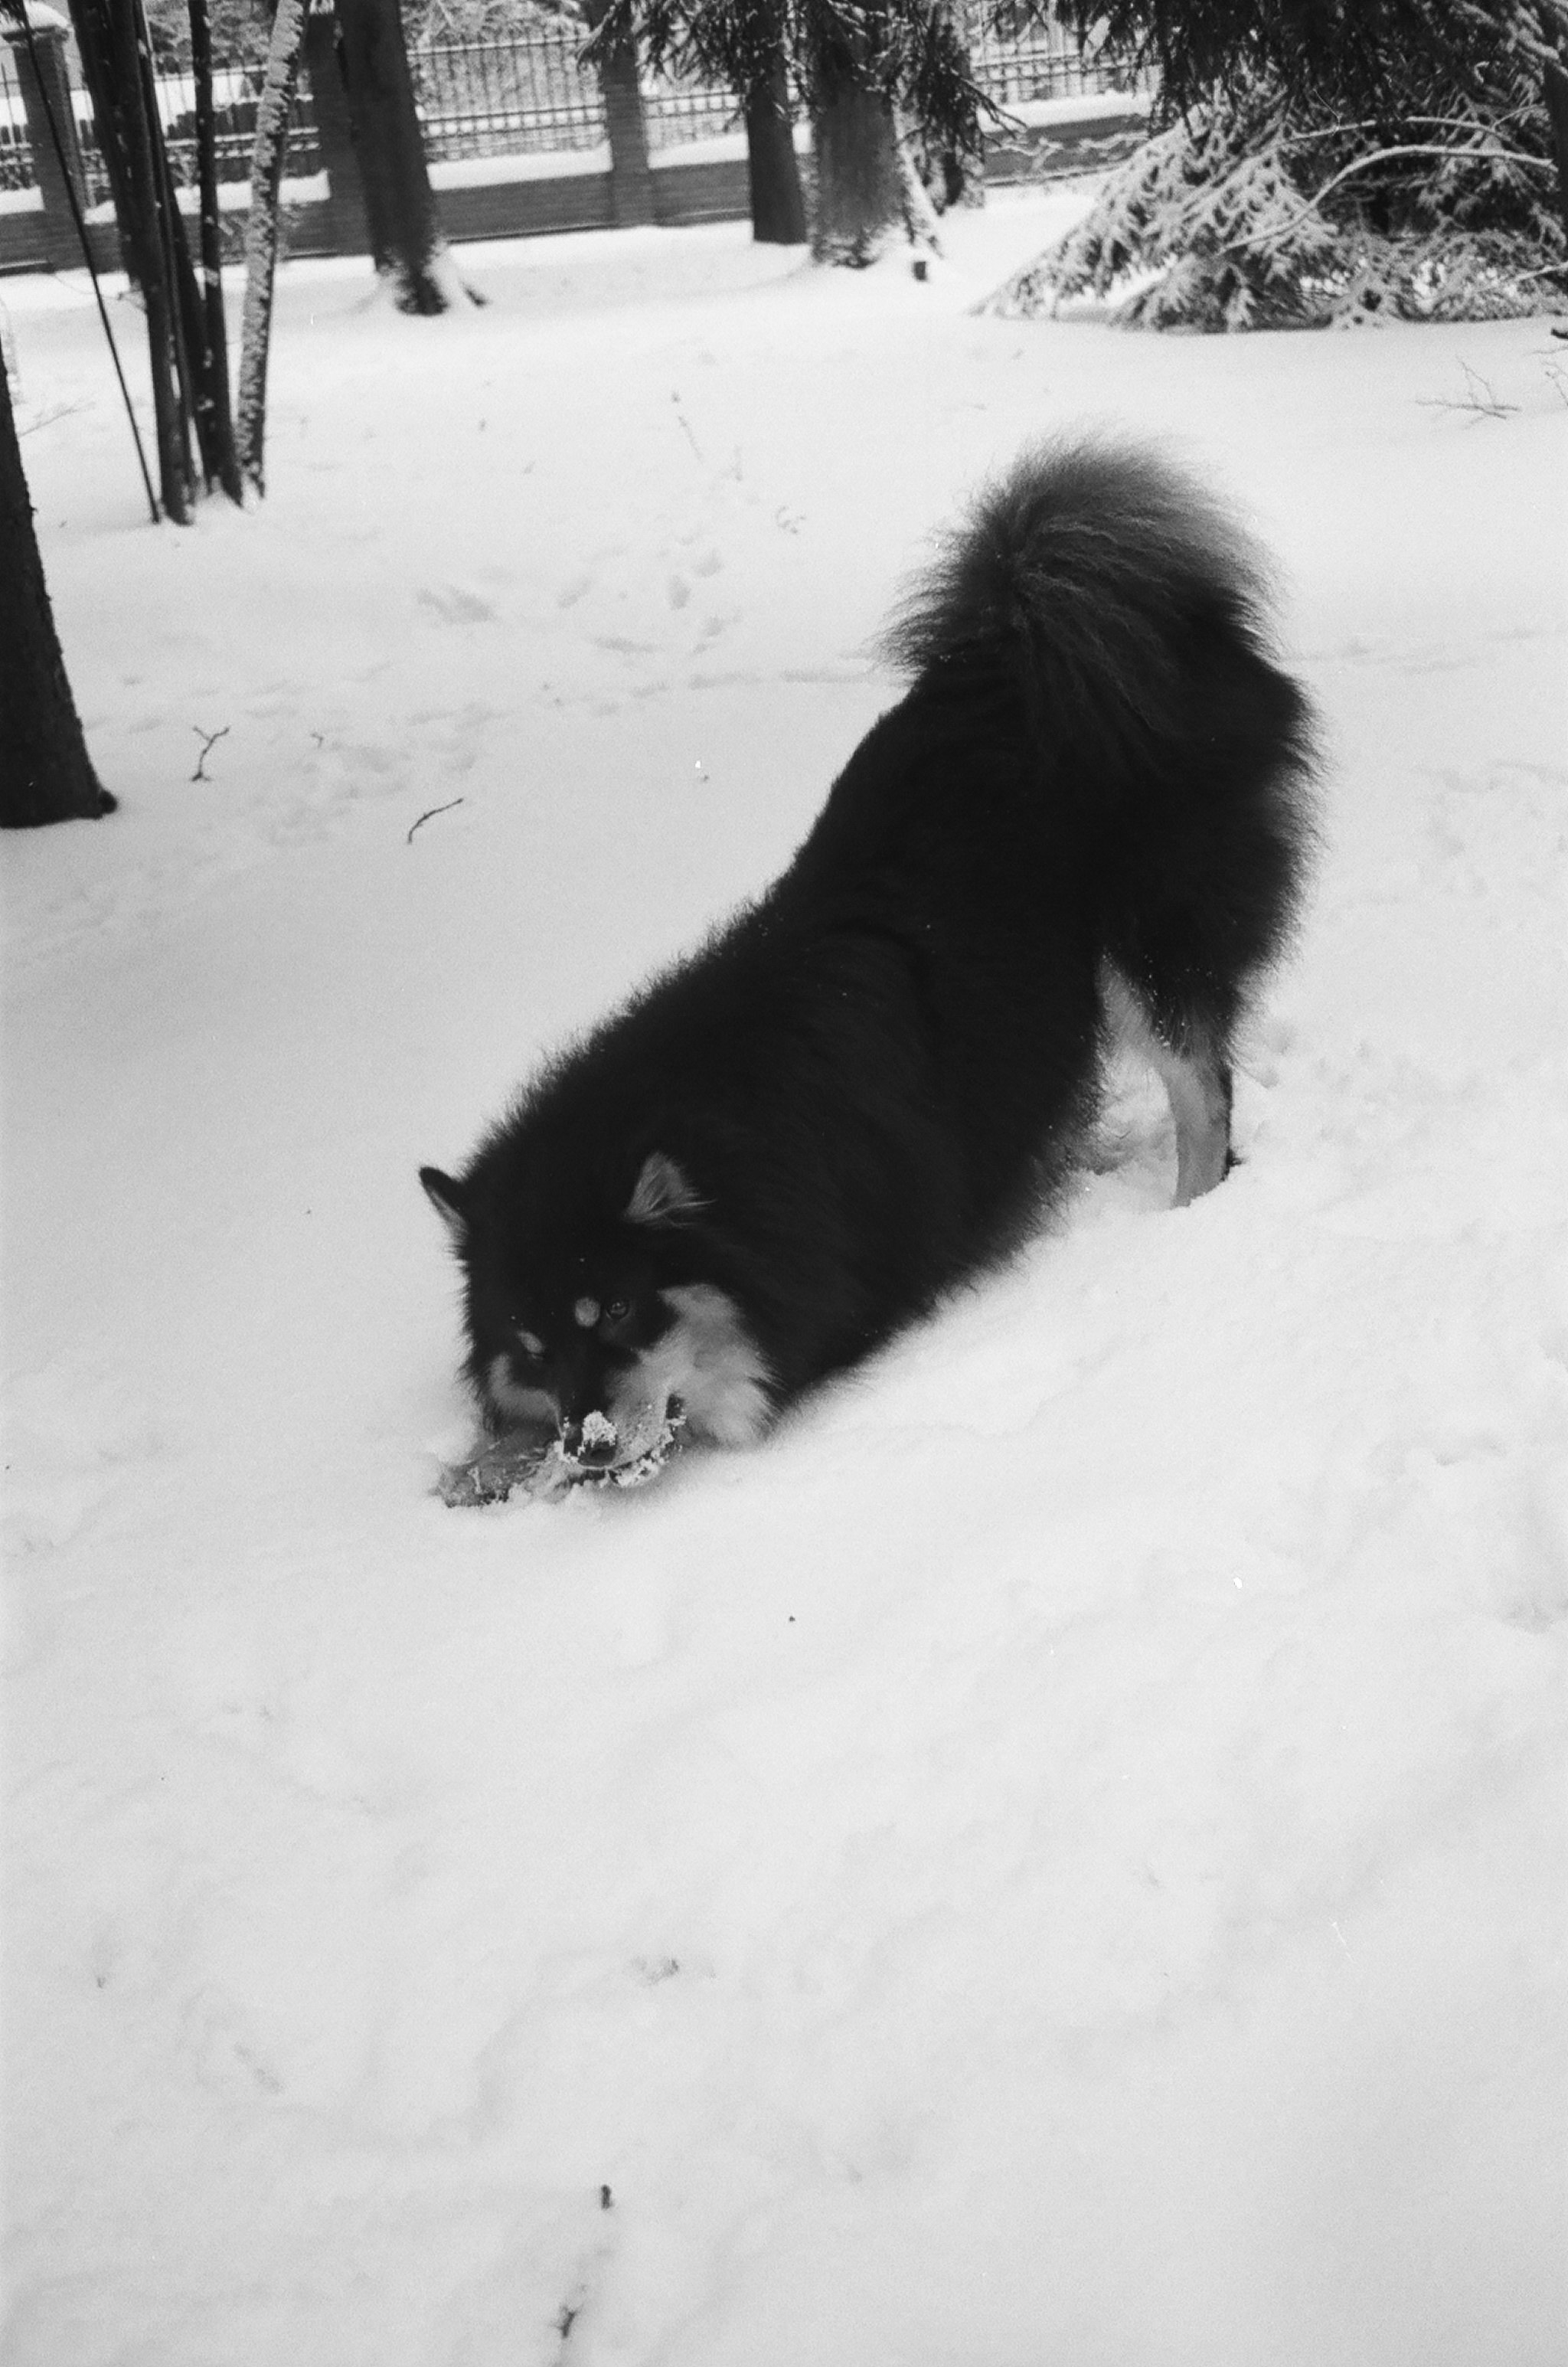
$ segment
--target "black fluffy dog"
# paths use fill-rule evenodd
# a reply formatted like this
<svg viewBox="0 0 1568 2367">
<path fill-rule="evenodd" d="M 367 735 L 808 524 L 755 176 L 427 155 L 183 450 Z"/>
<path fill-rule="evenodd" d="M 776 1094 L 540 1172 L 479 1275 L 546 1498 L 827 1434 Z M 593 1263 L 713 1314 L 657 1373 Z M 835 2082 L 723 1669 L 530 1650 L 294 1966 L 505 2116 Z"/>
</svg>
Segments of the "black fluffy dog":
<svg viewBox="0 0 1568 2367">
<path fill-rule="evenodd" d="M 1229 1164 L 1230 1045 L 1249 984 L 1278 952 L 1295 910 L 1311 829 L 1312 721 L 1303 695 L 1267 655 L 1261 566 L 1241 533 L 1199 488 L 1156 459 L 1089 441 L 1038 449 L 979 500 L 887 636 L 912 685 L 863 740 L 784 876 L 694 953 L 544 1070 L 456 1178 L 425 1168 L 423 1184 L 451 1228 L 467 1285 L 468 1375 L 492 1431 L 548 1421 L 579 1467 L 626 1467 L 656 1448 L 677 1401 L 694 1435 L 741 1444 L 814 1384 L 860 1360 L 1028 1233 L 1082 1150 L 1109 1033 L 1130 1030 L 1163 1076 L 1176 1115 L 1179 1203 L 1216 1185 Z"/>
</svg>

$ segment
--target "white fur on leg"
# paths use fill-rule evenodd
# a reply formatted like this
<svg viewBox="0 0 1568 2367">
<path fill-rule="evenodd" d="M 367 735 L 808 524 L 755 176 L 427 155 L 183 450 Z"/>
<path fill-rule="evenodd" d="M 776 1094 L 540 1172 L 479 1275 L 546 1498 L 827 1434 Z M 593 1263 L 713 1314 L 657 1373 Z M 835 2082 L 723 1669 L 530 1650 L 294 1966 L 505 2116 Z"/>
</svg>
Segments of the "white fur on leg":
<svg viewBox="0 0 1568 2367">
<path fill-rule="evenodd" d="M 1230 1112 L 1222 1069 L 1213 1053 L 1176 1051 L 1154 1028 L 1140 997 L 1122 974 L 1107 962 L 1101 967 L 1100 986 L 1106 1013 L 1118 1035 L 1152 1064 L 1166 1088 L 1176 1125 L 1178 1172 L 1174 1206 L 1182 1207 L 1216 1186 L 1225 1176 L 1230 1148 Z"/>
<path fill-rule="evenodd" d="M 695 1284 L 669 1288 L 660 1295 L 675 1319 L 668 1331 L 640 1356 L 627 1394 L 645 1398 L 661 1421 L 671 1397 L 680 1399 L 693 1434 L 729 1447 L 751 1444 L 766 1426 L 773 1413 L 767 1365 L 730 1297 L 713 1285 Z"/>
</svg>

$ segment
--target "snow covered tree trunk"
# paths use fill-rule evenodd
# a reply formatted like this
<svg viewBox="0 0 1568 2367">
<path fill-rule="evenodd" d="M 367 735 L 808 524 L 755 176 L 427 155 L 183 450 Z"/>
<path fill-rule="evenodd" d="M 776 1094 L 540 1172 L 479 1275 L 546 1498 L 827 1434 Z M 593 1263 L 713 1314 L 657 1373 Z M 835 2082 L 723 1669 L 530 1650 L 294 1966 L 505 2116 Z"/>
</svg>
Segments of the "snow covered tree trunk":
<svg viewBox="0 0 1568 2367">
<path fill-rule="evenodd" d="M 100 785 L 89 757 L 56 634 L 22 466 L 6 370 L 0 361 L 0 827 L 21 829 L 74 818 L 98 818 L 115 810 L 115 800 Z"/>
<path fill-rule="evenodd" d="M 423 142 L 399 0 L 336 0 L 344 85 L 375 269 L 401 311 L 425 315 L 438 314 L 470 295 L 457 277 L 441 231 Z"/>
<path fill-rule="evenodd" d="M 787 80 L 782 53 L 768 78 L 753 86 L 745 100 L 750 213 L 754 238 L 758 243 L 805 244 L 807 234 L 804 202 L 794 145 Z"/>
<path fill-rule="evenodd" d="M 873 261 L 904 215 L 904 185 L 893 106 L 881 90 L 846 66 L 825 80 L 812 124 L 817 164 L 817 201 L 811 244 L 817 261 L 859 268 Z"/>
<path fill-rule="evenodd" d="M 930 192 L 917 164 L 908 130 L 895 115 L 896 152 L 900 181 L 902 219 L 910 242 L 938 255 L 942 252 L 937 213 Z"/>
<path fill-rule="evenodd" d="M 297 81 L 303 38 L 306 0 L 279 0 L 272 28 L 264 87 L 259 98 L 251 171 L 251 202 L 245 234 L 246 277 L 236 424 L 239 467 L 259 493 L 265 493 L 264 462 L 265 389 L 279 224 L 279 202 L 289 111 Z"/>
</svg>

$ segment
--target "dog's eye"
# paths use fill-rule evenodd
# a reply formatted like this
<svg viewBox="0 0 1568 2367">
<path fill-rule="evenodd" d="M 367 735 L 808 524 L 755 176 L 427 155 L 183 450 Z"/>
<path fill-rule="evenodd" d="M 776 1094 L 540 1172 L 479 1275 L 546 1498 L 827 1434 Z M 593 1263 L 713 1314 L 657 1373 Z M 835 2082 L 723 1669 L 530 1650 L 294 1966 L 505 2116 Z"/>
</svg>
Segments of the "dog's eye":
<svg viewBox="0 0 1568 2367">
<path fill-rule="evenodd" d="M 614 1298 L 605 1303 L 604 1309 L 604 1321 L 606 1327 L 615 1328 L 625 1322 L 631 1310 L 629 1301 L 625 1298 Z"/>
<path fill-rule="evenodd" d="M 513 1326 L 518 1346 L 524 1354 L 533 1361 L 540 1361 L 545 1353 L 544 1342 L 536 1335 L 522 1326 Z"/>
</svg>

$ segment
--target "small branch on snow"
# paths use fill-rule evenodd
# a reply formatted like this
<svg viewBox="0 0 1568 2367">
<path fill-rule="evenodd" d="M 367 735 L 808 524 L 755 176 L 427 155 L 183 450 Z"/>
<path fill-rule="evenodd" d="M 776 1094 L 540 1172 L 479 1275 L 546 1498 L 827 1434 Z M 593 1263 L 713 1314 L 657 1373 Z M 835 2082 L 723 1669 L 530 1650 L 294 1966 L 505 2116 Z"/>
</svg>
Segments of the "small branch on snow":
<svg viewBox="0 0 1568 2367">
<path fill-rule="evenodd" d="M 1492 386 L 1467 363 L 1461 364 L 1469 385 L 1469 391 L 1462 398 L 1416 398 L 1419 405 L 1471 413 L 1472 424 L 1483 417 L 1501 419 L 1519 411 L 1520 405 L 1500 400 Z"/>
<path fill-rule="evenodd" d="M 405 844 L 412 844 L 412 837 L 420 827 L 427 821 L 461 804 L 465 800 L 460 797 L 434 808 L 428 810 L 418 817 L 407 832 Z"/>
<path fill-rule="evenodd" d="M 205 781 L 212 777 L 205 773 L 206 760 L 213 745 L 223 737 L 227 736 L 231 727 L 225 726 L 211 733 L 205 732 L 201 727 L 191 727 L 197 735 L 204 742 L 196 770 L 189 777 L 191 782 Z"/>
<path fill-rule="evenodd" d="M 19 439 L 39 431 L 83 410 L 85 404 L 73 402 L 61 405 L 29 421 L 17 420 L 17 432 Z"/>
</svg>

